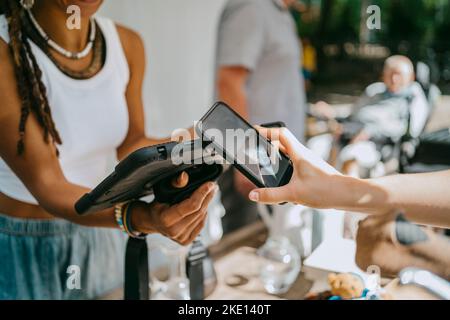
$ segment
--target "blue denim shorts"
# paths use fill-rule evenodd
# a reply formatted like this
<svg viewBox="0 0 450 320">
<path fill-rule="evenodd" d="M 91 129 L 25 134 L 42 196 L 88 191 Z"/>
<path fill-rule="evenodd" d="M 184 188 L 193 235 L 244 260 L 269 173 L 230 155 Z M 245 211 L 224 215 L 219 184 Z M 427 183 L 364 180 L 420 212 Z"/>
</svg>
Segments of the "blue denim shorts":
<svg viewBox="0 0 450 320">
<path fill-rule="evenodd" d="M 98 299 L 123 285 L 123 266 L 125 243 L 125 237 L 120 231 L 108 229 L 83 227 L 64 220 L 31 220 L 14 218 L 0 214 L 0 300 L 31 299 Z"/>
</svg>

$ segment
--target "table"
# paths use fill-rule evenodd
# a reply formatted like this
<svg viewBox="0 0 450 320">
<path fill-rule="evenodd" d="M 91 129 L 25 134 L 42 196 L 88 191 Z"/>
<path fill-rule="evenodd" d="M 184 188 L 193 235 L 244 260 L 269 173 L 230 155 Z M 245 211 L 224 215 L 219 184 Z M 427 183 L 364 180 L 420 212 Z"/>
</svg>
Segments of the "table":
<svg viewBox="0 0 450 320">
<path fill-rule="evenodd" d="M 278 295 L 271 295 L 265 292 L 264 288 L 258 277 L 258 260 L 255 248 L 247 247 L 241 247 L 228 254 L 216 261 L 215 266 L 217 273 L 218 281 L 218 285 L 216 289 L 208 299 L 223 300 L 275 300 L 280 299 L 299 300 L 303 299 L 312 286 L 312 282 L 307 280 L 301 272 L 296 281 L 291 288 L 286 294 Z"/>
</svg>

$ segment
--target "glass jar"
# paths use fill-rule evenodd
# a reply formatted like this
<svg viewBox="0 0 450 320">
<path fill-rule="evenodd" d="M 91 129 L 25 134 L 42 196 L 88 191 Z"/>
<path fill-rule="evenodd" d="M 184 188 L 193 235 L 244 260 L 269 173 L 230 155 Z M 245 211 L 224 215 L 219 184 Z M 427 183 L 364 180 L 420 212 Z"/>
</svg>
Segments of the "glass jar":
<svg viewBox="0 0 450 320">
<path fill-rule="evenodd" d="M 166 254 L 169 260 L 169 264 L 170 268 L 169 278 L 166 282 L 166 286 L 164 292 L 167 299 L 180 300 L 190 300 L 189 280 L 186 275 L 186 266 L 185 262 L 188 249 L 180 245 L 177 249 L 173 250 L 166 250 Z"/>
<path fill-rule="evenodd" d="M 159 290 L 155 295 L 155 299 L 187 300 L 191 300 L 191 284 L 188 276 L 189 268 L 189 262 L 187 258 L 191 255 L 205 254 L 202 259 L 203 275 L 203 293 L 205 297 L 210 296 L 217 286 L 217 278 L 213 262 L 208 251 L 203 245 L 200 237 L 198 237 L 191 246 L 184 247 L 172 241 L 169 241 L 159 246 L 167 258 L 168 262 L 168 276 L 167 280 L 163 282 L 159 282 Z M 194 283 L 193 291 L 198 292 L 198 284 Z"/>
<path fill-rule="evenodd" d="M 288 238 L 281 236 L 276 236 L 274 237 L 270 237 L 262 247 L 257 252 L 260 259 L 259 275 L 266 291 L 271 294 L 282 294 L 287 292 L 296 280 L 301 269 L 301 258 L 295 247 L 289 242 Z"/>
</svg>

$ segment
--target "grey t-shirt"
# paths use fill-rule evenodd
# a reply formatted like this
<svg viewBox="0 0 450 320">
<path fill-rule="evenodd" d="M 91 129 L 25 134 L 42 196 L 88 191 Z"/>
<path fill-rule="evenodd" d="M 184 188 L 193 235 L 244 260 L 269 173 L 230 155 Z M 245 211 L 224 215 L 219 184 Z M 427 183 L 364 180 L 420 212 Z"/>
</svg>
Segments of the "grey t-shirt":
<svg viewBox="0 0 450 320">
<path fill-rule="evenodd" d="M 219 29 L 218 56 L 218 67 L 231 66 L 241 66 L 250 70 L 250 76 L 247 86 L 250 122 L 254 124 L 259 124 L 276 121 L 283 121 L 292 132 L 300 139 L 304 140 L 305 116 L 306 106 L 303 79 L 300 73 L 300 61 L 301 57 L 299 40 L 296 31 L 295 24 L 288 10 L 282 7 L 273 0 L 229 0 L 223 14 Z"/>
</svg>

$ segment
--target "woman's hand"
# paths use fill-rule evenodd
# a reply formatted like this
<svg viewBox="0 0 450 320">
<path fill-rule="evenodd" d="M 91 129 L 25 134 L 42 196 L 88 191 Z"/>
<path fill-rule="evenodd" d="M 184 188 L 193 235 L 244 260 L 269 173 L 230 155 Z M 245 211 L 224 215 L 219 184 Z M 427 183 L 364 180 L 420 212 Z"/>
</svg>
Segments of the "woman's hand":
<svg viewBox="0 0 450 320">
<path fill-rule="evenodd" d="M 140 203 L 133 207 L 134 209 L 132 213 L 131 220 L 132 228 L 137 231 L 148 234 L 153 233 L 159 233 L 182 245 L 186 245 L 192 242 L 200 232 L 204 226 L 207 214 L 207 209 L 217 189 L 217 185 L 211 181 L 200 186 L 189 198 L 178 204 L 171 206 L 165 204 L 155 203 L 150 204 Z M 182 173 L 173 183 L 174 186 L 181 188 L 185 186 L 188 181 L 188 174 Z"/>
<path fill-rule="evenodd" d="M 293 162 L 294 170 L 291 180 L 287 185 L 277 188 L 257 189 L 252 191 L 249 196 L 250 200 L 265 203 L 273 204 L 285 202 L 289 202 L 301 204 L 317 208 L 327 208 L 333 205 L 333 196 L 340 191 L 335 189 L 337 178 L 341 176 L 339 172 L 319 157 L 314 154 L 297 140 L 287 128 L 273 129 L 258 128 L 259 132 L 274 143 L 280 142 L 280 149 L 286 153 Z"/>
</svg>

